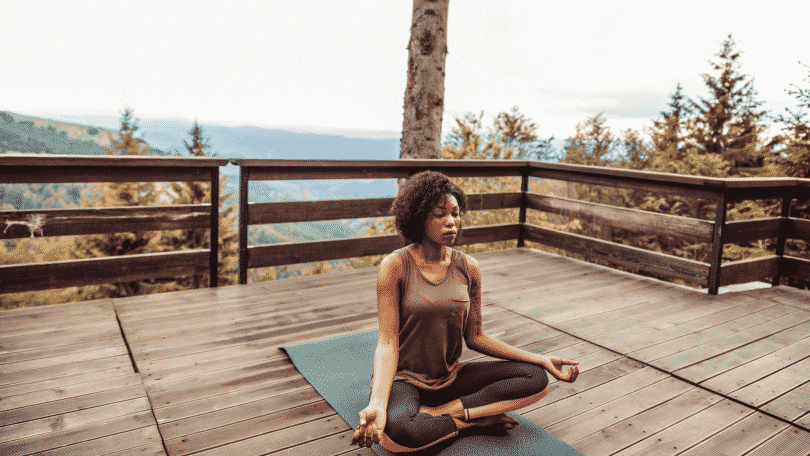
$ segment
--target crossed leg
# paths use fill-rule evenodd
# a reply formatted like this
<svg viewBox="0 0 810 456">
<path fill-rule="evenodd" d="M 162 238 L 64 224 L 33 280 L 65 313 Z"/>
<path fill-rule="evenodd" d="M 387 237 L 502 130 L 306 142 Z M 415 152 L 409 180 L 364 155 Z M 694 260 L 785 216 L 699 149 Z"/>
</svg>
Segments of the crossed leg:
<svg viewBox="0 0 810 456">
<path fill-rule="evenodd" d="M 388 418 L 381 445 L 390 451 L 403 452 L 420 450 L 457 435 L 459 430 L 475 426 L 489 426 L 495 424 L 513 425 L 517 422 L 504 414 L 541 400 L 548 393 L 548 379 L 546 373 L 541 367 L 525 363 L 506 361 L 473 362 L 463 366 L 452 385 L 440 390 L 423 390 L 401 381 L 395 381 L 392 387 L 387 414 Z"/>
</svg>

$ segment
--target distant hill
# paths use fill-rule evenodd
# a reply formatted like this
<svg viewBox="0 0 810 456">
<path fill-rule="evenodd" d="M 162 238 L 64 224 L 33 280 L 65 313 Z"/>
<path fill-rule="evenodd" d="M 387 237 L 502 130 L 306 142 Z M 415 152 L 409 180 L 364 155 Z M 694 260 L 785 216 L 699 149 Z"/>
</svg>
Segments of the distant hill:
<svg viewBox="0 0 810 456">
<path fill-rule="evenodd" d="M 347 132 L 351 137 L 328 132 L 314 133 L 255 127 L 202 126 L 218 156 L 228 158 L 346 159 L 376 160 L 397 158 L 399 141 L 386 132 Z M 118 120 L 111 117 L 88 117 L 95 125 L 39 118 L 0 111 L 0 153 L 60 154 L 65 155 L 107 155 L 104 146 L 110 146 L 110 136 L 117 139 L 119 132 L 111 128 Z M 250 182 L 250 201 L 257 202 L 336 199 L 392 196 L 396 188 L 394 179 L 284 181 Z M 80 207 L 82 191 L 90 184 L 24 184 L 20 185 L 0 185 L 0 210 L 20 210 Z M 320 239 L 339 239 L 362 234 L 370 219 L 347 220 L 255 226 L 250 229 L 249 244 L 259 244 Z M 181 119 L 139 121 L 139 137 L 153 155 L 182 155 L 192 122 Z M 228 204 L 238 205 L 238 168 L 229 166 L 221 169 L 226 176 L 226 191 L 231 194 Z"/>
<path fill-rule="evenodd" d="M 116 139 L 120 136 L 118 131 L 91 126 L 21 115 L 8 112 L 0 111 L 0 153 L 14 152 L 19 153 L 75 155 L 106 155 L 105 146 L 109 147 L 111 143 L 110 138 Z M 149 155 L 168 155 L 170 154 L 150 145 Z"/>
</svg>

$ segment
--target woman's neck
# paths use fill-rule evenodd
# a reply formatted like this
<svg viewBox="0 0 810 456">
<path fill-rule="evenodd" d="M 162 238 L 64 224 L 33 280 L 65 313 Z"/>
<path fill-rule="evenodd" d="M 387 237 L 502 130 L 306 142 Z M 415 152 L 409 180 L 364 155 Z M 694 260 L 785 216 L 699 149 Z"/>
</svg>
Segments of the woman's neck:
<svg viewBox="0 0 810 456">
<path fill-rule="evenodd" d="M 433 263 L 441 263 L 447 257 L 448 251 L 447 245 L 435 244 L 425 241 L 418 245 L 418 246 L 425 261 Z"/>
</svg>

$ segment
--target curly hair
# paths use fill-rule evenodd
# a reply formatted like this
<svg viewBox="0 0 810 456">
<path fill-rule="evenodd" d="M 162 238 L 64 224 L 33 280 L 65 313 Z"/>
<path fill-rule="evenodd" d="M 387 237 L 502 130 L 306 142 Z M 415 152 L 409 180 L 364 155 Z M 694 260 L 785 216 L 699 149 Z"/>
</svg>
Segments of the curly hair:
<svg viewBox="0 0 810 456">
<path fill-rule="evenodd" d="M 392 208 L 397 230 L 405 239 L 413 243 L 421 243 L 424 237 L 425 224 L 435 207 L 440 204 L 447 194 L 453 195 L 458 202 L 460 213 L 466 212 L 466 197 L 462 189 L 443 174 L 435 171 L 423 171 L 412 176 L 406 181 L 395 196 Z"/>
</svg>

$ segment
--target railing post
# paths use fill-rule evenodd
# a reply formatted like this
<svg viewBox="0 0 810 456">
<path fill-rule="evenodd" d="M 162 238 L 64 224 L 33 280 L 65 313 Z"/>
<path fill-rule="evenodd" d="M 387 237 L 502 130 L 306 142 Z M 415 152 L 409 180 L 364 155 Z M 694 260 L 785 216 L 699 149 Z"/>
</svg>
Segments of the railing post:
<svg viewBox="0 0 810 456">
<path fill-rule="evenodd" d="M 793 197 L 790 195 L 784 195 L 782 201 L 782 206 L 780 216 L 781 217 L 777 240 L 775 255 L 779 257 L 780 265 L 782 260 L 781 257 L 783 256 L 786 242 L 786 230 L 785 226 L 790 215 Z M 777 274 L 772 280 L 772 286 L 778 286 L 781 280 L 781 276 Z M 778 267 L 776 271 L 780 271 Z"/>
<path fill-rule="evenodd" d="M 218 277 L 219 231 L 219 171 L 218 167 L 212 167 L 210 171 L 210 202 L 211 206 L 210 213 L 210 218 L 209 236 L 210 240 L 209 245 L 209 252 L 210 256 L 209 265 L 209 287 L 218 287 Z"/>
<path fill-rule="evenodd" d="M 708 295 L 717 295 L 720 286 L 721 276 L 721 264 L 723 248 L 723 233 L 726 217 L 726 196 L 725 191 L 721 191 L 715 194 L 715 212 L 712 241 L 712 248 L 710 260 L 710 268 L 708 282 Z"/>
<path fill-rule="evenodd" d="M 248 196 L 249 168 L 246 166 L 240 166 L 239 177 L 240 184 L 239 189 L 239 242 L 238 261 L 239 259 L 238 284 L 247 284 L 248 256 L 247 238 L 248 234 Z"/>
<path fill-rule="evenodd" d="M 519 236 L 517 242 L 517 248 L 523 248 L 525 245 L 525 228 L 527 204 L 527 198 L 529 174 L 528 169 L 522 169 L 521 194 L 521 201 L 519 211 Z"/>
</svg>

